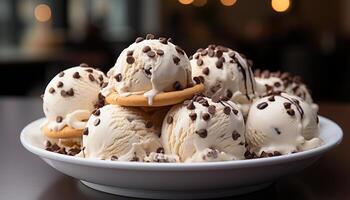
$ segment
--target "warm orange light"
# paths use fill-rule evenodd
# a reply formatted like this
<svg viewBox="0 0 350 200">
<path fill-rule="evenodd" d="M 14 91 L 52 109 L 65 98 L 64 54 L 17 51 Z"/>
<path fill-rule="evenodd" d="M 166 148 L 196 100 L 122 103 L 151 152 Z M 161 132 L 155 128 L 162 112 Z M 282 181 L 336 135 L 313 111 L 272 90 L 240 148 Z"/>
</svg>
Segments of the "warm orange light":
<svg viewBox="0 0 350 200">
<path fill-rule="evenodd" d="M 202 6 L 206 5 L 207 1 L 208 0 L 194 0 L 193 5 L 198 7 L 202 7 Z"/>
<path fill-rule="evenodd" d="M 272 0 L 271 3 L 271 5 L 274 11 L 279 12 L 284 12 L 288 10 L 290 6 L 291 3 L 290 0 Z"/>
<path fill-rule="evenodd" d="M 187 5 L 192 3 L 194 0 L 179 0 L 180 3 L 183 4 Z"/>
<path fill-rule="evenodd" d="M 223 5 L 226 6 L 233 6 L 236 2 L 238 0 L 220 0 Z"/>
<path fill-rule="evenodd" d="M 52 15 L 51 12 L 51 10 L 49 6 L 45 4 L 40 4 L 36 6 L 34 11 L 34 15 L 36 19 L 40 22 L 46 22 L 50 20 Z"/>
</svg>

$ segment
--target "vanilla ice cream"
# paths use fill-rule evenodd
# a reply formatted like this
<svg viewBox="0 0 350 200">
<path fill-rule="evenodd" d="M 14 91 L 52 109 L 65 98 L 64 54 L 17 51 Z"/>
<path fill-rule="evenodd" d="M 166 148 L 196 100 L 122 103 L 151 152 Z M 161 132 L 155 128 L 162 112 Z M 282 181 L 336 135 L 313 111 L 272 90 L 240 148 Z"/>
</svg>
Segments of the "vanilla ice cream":
<svg viewBox="0 0 350 200">
<path fill-rule="evenodd" d="M 43 98 L 43 108 L 46 118 L 46 122 L 41 126 L 46 126 L 53 131 L 58 131 L 67 126 L 68 126 L 74 129 L 84 129 L 88 118 L 97 105 L 101 104 L 101 96 L 99 93 L 104 84 L 107 79 L 102 72 L 89 67 L 85 63 L 80 66 L 69 68 L 56 75 L 49 83 L 46 88 Z"/>
<path fill-rule="evenodd" d="M 259 157 L 288 154 L 314 148 L 321 145 L 322 141 L 319 137 L 319 130 L 318 117 L 309 104 L 297 96 L 282 93 L 279 95 L 273 95 L 262 98 L 258 100 L 251 106 L 246 123 L 246 139 L 249 151 Z"/>
<path fill-rule="evenodd" d="M 318 105 L 314 103 L 309 91 L 306 85 L 302 82 L 301 77 L 291 75 L 290 73 L 272 72 L 265 70 L 261 72 L 260 70 L 255 70 L 255 78 L 257 85 L 257 89 L 260 96 L 264 96 L 268 95 L 272 93 L 281 92 L 285 92 L 289 94 L 297 96 L 301 98 L 308 103 L 309 103 L 315 112 L 318 112 Z"/>
<path fill-rule="evenodd" d="M 162 151 L 162 146 L 159 137 L 159 131 L 160 127 L 156 127 L 154 122 L 152 121 L 152 117 L 143 111 L 137 108 L 127 107 L 123 107 L 116 105 L 107 105 L 96 111 L 90 118 L 87 123 L 87 127 L 84 131 L 83 138 L 83 150 L 79 155 L 86 158 L 90 158 L 106 160 L 133 161 L 138 161 L 142 162 L 152 152 L 158 152 Z"/>
<path fill-rule="evenodd" d="M 221 100 L 218 98 L 210 99 L 201 95 L 197 95 L 191 100 L 184 101 L 184 104 L 175 105 L 167 114 L 163 122 L 161 139 L 164 148 L 165 154 L 178 156 L 181 162 L 199 162 L 218 161 L 243 159 L 246 150 L 245 145 L 245 138 L 244 134 L 245 128 L 243 117 L 237 105 L 232 102 Z"/>
<path fill-rule="evenodd" d="M 199 49 L 192 57 L 190 61 L 192 69 L 192 76 L 195 82 L 204 82 L 206 94 L 208 96 L 216 96 L 214 95 L 224 96 L 238 104 L 241 105 L 244 112 L 248 112 L 249 105 L 256 95 L 256 87 L 254 77 L 251 68 L 252 63 L 241 54 L 226 47 L 213 45 L 209 45 L 206 49 Z"/>
<path fill-rule="evenodd" d="M 148 104 L 152 106 L 153 98 L 157 93 L 179 90 L 189 87 L 191 84 L 191 69 L 188 57 L 182 49 L 165 38 L 154 39 L 154 36 L 148 35 L 146 40 L 139 38 L 127 48 L 123 50 L 118 58 L 114 67 L 108 72 L 109 84 L 103 92 L 104 97 L 108 95 L 112 92 L 116 92 L 120 95 L 126 96 L 136 94 L 144 94 L 148 99 Z"/>
</svg>

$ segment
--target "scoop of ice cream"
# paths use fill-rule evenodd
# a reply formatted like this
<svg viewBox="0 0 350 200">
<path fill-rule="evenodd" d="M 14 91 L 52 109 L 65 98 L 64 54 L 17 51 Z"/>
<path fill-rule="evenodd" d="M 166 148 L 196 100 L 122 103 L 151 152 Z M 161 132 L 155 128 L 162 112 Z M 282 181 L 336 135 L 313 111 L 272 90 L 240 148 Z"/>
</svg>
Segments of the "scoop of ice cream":
<svg viewBox="0 0 350 200">
<path fill-rule="evenodd" d="M 159 138 L 159 131 L 160 127 L 155 127 L 151 116 L 139 109 L 130 107 L 123 107 L 115 105 L 107 105 L 96 111 L 90 118 L 87 123 L 87 127 L 84 131 L 83 140 L 83 151 L 82 153 L 85 158 L 91 158 L 107 160 L 134 161 L 144 161 L 144 159 L 150 152 L 156 152 L 161 146 Z"/>
<path fill-rule="evenodd" d="M 45 90 L 43 98 L 43 109 L 47 119 L 43 126 L 47 125 L 50 130 L 58 131 L 67 126 L 69 126 L 75 129 L 84 129 L 88 118 L 90 116 L 96 105 L 103 103 L 101 99 L 103 97 L 99 93 L 103 85 L 104 81 L 107 81 L 105 76 L 102 72 L 89 67 L 83 64 L 81 66 L 70 68 L 58 74 L 50 81 Z"/>
<path fill-rule="evenodd" d="M 302 151 L 320 146 L 323 143 L 319 137 L 319 132 L 318 117 L 312 109 L 310 105 L 297 96 L 290 95 L 282 92 L 280 95 L 273 95 L 259 99 L 251 106 L 246 123 L 246 139 L 250 152 L 254 153 L 259 157 L 286 154 Z"/>
<path fill-rule="evenodd" d="M 204 82 L 206 94 L 208 96 L 212 96 L 216 95 L 221 96 L 225 96 L 236 103 L 243 105 L 249 105 L 255 96 L 255 89 L 256 91 L 255 80 L 251 68 L 252 62 L 248 60 L 241 54 L 228 48 L 221 46 L 210 45 L 205 49 L 199 49 L 192 57 L 190 61 L 192 69 L 192 76 L 195 82 Z M 248 109 L 241 108 L 247 111 Z"/>
<path fill-rule="evenodd" d="M 268 95 L 272 93 L 281 92 L 285 92 L 292 95 L 298 96 L 311 105 L 311 106 L 316 113 L 318 112 L 318 105 L 314 103 L 309 91 L 306 85 L 302 81 L 300 76 L 294 76 L 289 73 L 283 72 L 285 73 L 277 72 L 270 72 L 266 70 L 262 72 L 259 70 L 255 70 L 254 75 L 255 73 L 255 78 L 257 85 L 257 89 L 260 96 L 264 96 Z"/>
<path fill-rule="evenodd" d="M 153 39 L 152 35 L 147 37 L 149 38 L 145 40 L 139 38 L 132 44 L 128 48 L 124 49 L 118 58 L 114 67 L 108 72 L 109 80 L 109 86 L 102 92 L 105 96 L 114 91 L 121 95 L 144 94 L 148 99 L 148 103 L 151 105 L 154 96 L 159 93 L 164 92 L 179 90 L 189 87 L 191 80 L 191 70 L 189 60 L 186 54 L 182 49 L 165 38 Z"/>
<path fill-rule="evenodd" d="M 245 128 L 243 117 L 237 105 L 229 101 L 222 101 L 218 99 L 210 99 L 197 94 L 192 100 L 185 101 L 184 104 L 176 105 L 168 112 L 163 122 L 161 139 L 166 154 L 175 155 L 179 156 L 180 162 L 196 162 L 243 159 L 245 151 L 245 138 L 244 134 Z"/>
</svg>

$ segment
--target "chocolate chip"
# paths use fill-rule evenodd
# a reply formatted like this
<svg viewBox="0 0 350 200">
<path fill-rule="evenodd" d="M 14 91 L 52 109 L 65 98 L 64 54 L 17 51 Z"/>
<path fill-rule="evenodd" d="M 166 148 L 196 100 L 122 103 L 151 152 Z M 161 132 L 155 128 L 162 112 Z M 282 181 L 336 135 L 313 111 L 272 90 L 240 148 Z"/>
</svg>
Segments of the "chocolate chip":
<svg viewBox="0 0 350 200">
<path fill-rule="evenodd" d="M 61 123 L 63 121 L 63 117 L 61 116 L 57 116 L 56 118 L 56 122 Z"/>
<path fill-rule="evenodd" d="M 268 101 L 273 102 L 275 101 L 275 96 L 270 96 L 268 99 Z"/>
<path fill-rule="evenodd" d="M 208 101 L 204 100 L 201 104 L 205 107 L 209 107 L 209 105 Z"/>
<path fill-rule="evenodd" d="M 167 44 L 167 38 L 163 37 L 160 37 L 159 40 L 162 44 Z"/>
<path fill-rule="evenodd" d="M 63 87 L 64 83 L 63 85 L 63 82 L 59 81 L 57 84 L 58 89 L 59 88 Z"/>
<path fill-rule="evenodd" d="M 173 61 L 177 66 L 179 64 L 180 60 L 180 58 L 178 57 L 173 55 Z"/>
<path fill-rule="evenodd" d="M 208 54 L 208 52 L 205 48 L 202 52 L 201 50 L 201 56 L 204 56 Z"/>
<path fill-rule="evenodd" d="M 210 115 L 208 113 L 204 113 L 202 116 L 203 120 L 208 121 L 210 119 Z"/>
<path fill-rule="evenodd" d="M 180 82 L 178 81 L 177 81 L 173 84 L 173 88 L 176 90 L 181 90 L 182 88 L 182 86 Z"/>
<path fill-rule="evenodd" d="M 218 60 L 215 64 L 218 69 L 222 69 L 223 65 L 223 62 L 220 60 Z"/>
<path fill-rule="evenodd" d="M 88 127 L 87 129 L 86 127 L 83 131 L 83 135 L 88 135 L 89 133 Z"/>
<path fill-rule="evenodd" d="M 111 157 L 111 161 L 117 161 L 118 159 L 118 157 L 114 155 Z"/>
<path fill-rule="evenodd" d="M 226 106 L 225 106 L 223 111 L 226 115 L 230 115 L 231 110 L 230 107 Z"/>
<path fill-rule="evenodd" d="M 61 91 L 60 93 L 62 97 L 66 97 L 67 95 L 66 91 L 62 90 Z"/>
<path fill-rule="evenodd" d="M 157 48 L 156 53 L 161 56 L 162 55 L 164 55 L 164 51 L 160 49 L 158 49 Z"/>
<path fill-rule="evenodd" d="M 50 92 L 51 94 L 55 92 L 55 89 L 51 87 L 49 90 L 49 94 Z"/>
<path fill-rule="evenodd" d="M 189 116 L 192 121 L 196 120 L 197 116 L 197 114 L 195 113 L 190 113 Z"/>
<path fill-rule="evenodd" d="M 103 75 L 100 75 L 98 79 L 101 81 L 103 81 L 104 78 Z"/>
<path fill-rule="evenodd" d="M 233 94 L 231 91 L 232 90 L 226 90 L 226 97 L 230 99 L 232 98 Z"/>
<path fill-rule="evenodd" d="M 142 49 L 143 52 L 146 53 L 152 49 L 148 46 L 144 46 Z"/>
<path fill-rule="evenodd" d="M 197 58 L 197 65 L 199 66 L 203 65 L 203 61 L 200 57 L 198 60 Z"/>
<path fill-rule="evenodd" d="M 59 77 L 63 77 L 65 73 L 64 72 L 60 72 L 59 75 Z"/>
<path fill-rule="evenodd" d="M 266 108 L 268 105 L 266 102 L 263 102 L 259 104 L 258 103 L 257 108 L 261 110 Z"/>
<path fill-rule="evenodd" d="M 81 67 L 89 67 L 89 65 L 85 63 L 81 63 L 80 66 Z"/>
<path fill-rule="evenodd" d="M 128 64 L 133 64 L 135 61 L 134 57 L 132 56 L 127 56 L 126 60 Z"/>
<path fill-rule="evenodd" d="M 212 97 L 212 101 L 215 103 L 217 103 L 221 101 L 221 99 L 219 95 L 216 95 Z"/>
<path fill-rule="evenodd" d="M 155 38 L 156 37 L 152 34 L 147 34 L 146 37 L 147 40 L 150 40 Z"/>
<path fill-rule="evenodd" d="M 235 141 L 241 136 L 235 129 L 232 134 L 232 139 Z"/>
<path fill-rule="evenodd" d="M 137 37 L 135 41 L 137 43 L 138 43 L 144 40 L 145 39 L 141 37 Z"/>
<path fill-rule="evenodd" d="M 295 111 L 292 109 L 288 109 L 287 112 L 290 116 L 294 116 L 295 115 Z"/>
<path fill-rule="evenodd" d="M 192 101 L 187 105 L 187 109 L 192 110 L 196 109 L 195 108 L 195 106 L 193 102 Z"/>
<path fill-rule="evenodd" d="M 274 128 L 275 132 L 279 135 L 281 134 L 281 132 L 278 128 Z"/>
<path fill-rule="evenodd" d="M 72 87 L 71 89 L 70 89 L 67 91 L 66 92 L 67 95 L 70 96 L 74 96 L 74 91 Z"/>
<path fill-rule="evenodd" d="M 193 77 L 194 82 L 197 84 L 199 84 L 203 82 L 200 80 L 203 80 L 199 77 Z"/>
<path fill-rule="evenodd" d="M 88 77 L 90 81 L 95 81 L 95 79 L 93 75 L 91 74 L 89 74 Z"/>
<path fill-rule="evenodd" d="M 278 156 L 282 155 L 280 152 L 276 151 L 274 151 L 273 154 L 274 156 Z"/>
<path fill-rule="evenodd" d="M 175 48 L 178 53 L 184 55 L 184 50 L 179 47 L 180 46 L 175 45 Z"/>
<path fill-rule="evenodd" d="M 147 54 L 147 56 L 151 58 L 155 57 L 156 53 L 153 51 L 148 51 Z"/>
<path fill-rule="evenodd" d="M 98 116 L 100 115 L 100 111 L 101 110 L 97 109 L 93 112 L 93 115 Z"/>
<path fill-rule="evenodd" d="M 120 73 L 116 75 L 115 78 L 117 82 L 120 82 L 122 79 L 122 75 Z"/>
<path fill-rule="evenodd" d="M 213 49 L 209 48 L 211 49 L 208 49 L 208 56 L 210 57 L 214 57 L 215 53 Z"/>
<path fill-rule="evenodd" d="M 207 130 L 205 129 L 200 129 L 194 132 L 197 134 L 202 138 L 206 138 L 207 136 Z"/>
<path fill-rule="evenodd" d="M 100 85 L 101 88 L 103 88 L 107 87 L 108 83 L 109 82 L 101 82 Z"/>
<path fill-rule="evenodd" d="M 159 153 L 164 154 L 165 153 L 164 148 L 160 147 L 156 150 L 156 153 Z"/>
<path fill-rule="evenodd" d="M 281 85 L 281 83 L 279 82 L 275 82 L 274 85 L 276 87 L 280 87 Z"/>
<path fill-rule="evenodd" d="M 216 57 L 220 58 L 221 56 L 222 58 L 223 52 L 224 51 L 219 50 L 217 50 L 216 53 Z"/>
<path fill-rule="evenodd" d="M 100 119 L 98 118 L 96 118 L 94 122 L 94 126 L 98 126 L 100 123 Z"/>
<path fill-rule="evenodd" d="M 168 116 L 167 118 L 167 122 L 168 124 L 172 124 L 173 122 L 173 117 L 172 116 Z"/>
<path fill-rule="evenodd" d="M 283 104 L 285 109 L 290 109 L 291 107 L 291 103 L 287 102 L 284 102 Z"/>
<path fill-rule="evenodd" d="M 208 75 L 209 75 L 209 68 L 207 67 L 203 69 L 202 72 L 203 74 Z"/>
<path fill-rule="evenodd" d="M 153 127 L 153 123 L 151 121 L 147 121 L 145 125 L 146 128 L 150 128 Z"/>
<path fill-rule="evenodd" d="M 80 76 L 79 72 L 76 72 L 73 74 L 73 78 L 78 79 L 80 78 Z"/>
<path fill-rule="evenodd" d="M 215 114 L 216 110 L 216 109 L 215 105 L 210 105 L 208 108 L 208 112 L 213 115 Z"/>
</svg>

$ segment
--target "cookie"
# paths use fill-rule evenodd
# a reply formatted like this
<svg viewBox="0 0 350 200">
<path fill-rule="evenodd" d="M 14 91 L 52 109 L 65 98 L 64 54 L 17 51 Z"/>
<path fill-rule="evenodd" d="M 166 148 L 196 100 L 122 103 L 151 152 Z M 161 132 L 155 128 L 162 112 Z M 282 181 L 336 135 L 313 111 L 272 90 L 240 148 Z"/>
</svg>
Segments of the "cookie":
<svg viewBox="0 0 350 200">
<path fill-rule="evenodd" d="M 78 138 L 82 137 L 83 133 L 83 129 L 74 129 L 68 126 L 66 126 L 61 130 L 57 131 L 53 131 L 51 130 L 46 126 L 45 125 L 42 129 L 43 133 L 48 137 L 50 138 L 61 139 Z"/>
<path fill-rule="evenodd" d="M 180 103 L 184 101 L 184 100 L 191 99 L 194 95 L 194 94 L 202 92 L 204 89 L 204 85 L 202 84 L 197 84 L 192 87 L 184 89 L 185 90 L 166 92 L 160 93 L 154 96 L 153 103 L 154 104 L 150 105 L 148 103 L 147 97 L 146 97 L 142 94 L 138 95 L 122 96 L 116 93 L 109 94 L 106 98 L 106 103 L 109 104 L 115 104 L 123 106 L 152 107 L 156 107 L 172 105 Z"/>
</svg>

